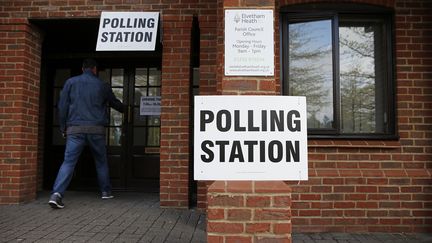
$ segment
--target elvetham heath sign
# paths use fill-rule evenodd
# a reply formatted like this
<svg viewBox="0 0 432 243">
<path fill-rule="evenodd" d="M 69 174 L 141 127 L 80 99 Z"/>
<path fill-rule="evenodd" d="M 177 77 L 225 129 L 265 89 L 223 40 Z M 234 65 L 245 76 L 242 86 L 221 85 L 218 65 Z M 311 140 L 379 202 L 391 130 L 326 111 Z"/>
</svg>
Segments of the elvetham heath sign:
<svg viewBox="0 0 432 243">
<path fill-rule="evenodd" d="M 194 125 L 194 180 L 308 180 L 306 101 L 306 97 L 286 96 L 195 96 Z"/>
<path fill-rule="evenodd" d="M 242 10 L 225 10 L 225 76 L 274 76 L 274 45 L 273 10 L 255 10 L 246 9 Z"/>
</svg>

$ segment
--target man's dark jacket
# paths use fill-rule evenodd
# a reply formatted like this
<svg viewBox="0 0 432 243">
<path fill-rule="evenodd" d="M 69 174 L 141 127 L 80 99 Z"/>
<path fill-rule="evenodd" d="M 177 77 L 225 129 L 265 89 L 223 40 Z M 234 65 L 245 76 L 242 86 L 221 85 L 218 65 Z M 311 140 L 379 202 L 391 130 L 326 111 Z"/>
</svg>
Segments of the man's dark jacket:
<svg viewBox="0 0 432 243">
<path fill-rule="evenodd" d="M 84 126 L 88 127 L 99 126 L 107 126 L 109 121 L 108 112 L 108 105 L 120 112 L 124 110 L 122 102 L 115 97 L 111 88 L 107 82 L 101 80 L 89 69 L 85 69 L 82 74 L 68 79 L 65 83 L 60 95 L 60 99 L 58 105 L 60 126 L 61 132 L 66 132 L 66 128 L 77 126 Z"/>
</svg>

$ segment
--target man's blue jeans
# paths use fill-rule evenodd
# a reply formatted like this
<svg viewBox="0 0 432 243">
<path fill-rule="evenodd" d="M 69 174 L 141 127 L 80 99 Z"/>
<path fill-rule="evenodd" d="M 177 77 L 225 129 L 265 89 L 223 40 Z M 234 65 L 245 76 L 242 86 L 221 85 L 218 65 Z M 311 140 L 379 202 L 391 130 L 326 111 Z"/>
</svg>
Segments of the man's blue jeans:
<svg viewBox="0 0 432 243">
<path fill-rule="evenodd" d="M 98 181 L 101 192 L 111 192 L 111 186 L 109 176 L 109 171 L 107 161 L 107 156 L 105 142 L 105 134 L 72 134 L 67 136 L 66 147 L 64 156 L 64 160 L 60 168 L 55 182 L 53 188 L 53 193 L 58 192 L 63 196 L 72 178 L 75 167 L 79 157 L 86 144 L 90 146 L 95 162 Z"/>
</svg>

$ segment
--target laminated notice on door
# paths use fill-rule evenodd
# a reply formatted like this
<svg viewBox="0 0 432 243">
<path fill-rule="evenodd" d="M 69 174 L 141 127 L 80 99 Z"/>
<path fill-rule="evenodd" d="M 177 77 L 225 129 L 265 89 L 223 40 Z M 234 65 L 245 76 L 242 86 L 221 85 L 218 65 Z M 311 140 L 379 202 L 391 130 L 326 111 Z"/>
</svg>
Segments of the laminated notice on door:
<svg viewBox="0 0 432 243">
<path fill-rule="evenodd" d="M 151 116 L 159 116 L 161 112 L 161 96 L 141 96 L 140 103 L 140 115 L 142 116 L 146 115 Z"/>
</svg>

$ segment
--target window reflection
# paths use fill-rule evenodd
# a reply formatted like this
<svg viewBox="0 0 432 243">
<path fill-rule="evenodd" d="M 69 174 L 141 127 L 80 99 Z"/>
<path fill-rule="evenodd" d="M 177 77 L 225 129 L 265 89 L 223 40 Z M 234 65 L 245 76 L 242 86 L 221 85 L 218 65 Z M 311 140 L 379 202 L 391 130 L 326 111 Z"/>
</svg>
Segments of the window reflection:
<svg viewBox="0 0 432 243">
<path fill-rule="evenodd" d="M 149 91 L 148 96 L 160 96 L 160 88 L 149 88 Z"/>
<path fill-rule="evenodd" d="M 143 96 L 147 96 L 147 88 L 143 87 L 144 88 L 135 88 L 134 101 L 134 105 L 140 106 L 138 105 L 140 105 L 141 97 Z"/>
<path fill-rule="evenodd" d="M 112 88 L 114 94 L 119 100 L 123 102 L 123 88 Z"/>
<path fill-rule="evenodd" d="M 138 68 L 136 69 L 135 80 L 135 86 L 147 86 L 147 68 Z"/>
<path fill-rule="evenodd" d="M 111 85 L 114 87 L 118 86 L 122 87 L 123 86 L 124 78 L 124 70 L 122 69 L 112 69 Z"/>
<path fill-rule="evenodd" d="M 160 96 L 161 88 L 160 90 L 161 78 L 161 71 L 156 68 L 143 68 L 136 70 L 135 80 L 134 95 L 133 99 L 134 101 L 134 137 L 133 141 L 134 145 L 147 146 L 159 146 L 160 142 L 160 116 L 156 116 L 140 115 L 140 109 L 141 97 L 146 96 Z"/>
<path fill-rule="evenodd" d="M 345 23 L 339 28 L 340 68 L 341 97 L 342 101 L 341 112 L 342 128 L 345 133 L 360 133 L 383 132 L 383 119 L 377 119 L 376 112 L 384 111 L 382 97 L 384 97 L 383 91 L 382 76 L 382 66 L 384 61 L 383 56 L 380 50 L 384 50 L 384 46 L 375 46 L 382 45 L 381 39 L 382 34 L 378 25 L 371 23 L 362 23 Z"/>
<path fill-rule="evenodd" d="M 161 71 L 155 68 L 150 68 L 149 71 L 149 82 L 151 86 L 160 86 L 161 75 Z"/>
<path fill-rule="evenodd" d="M 160 138 L 160 128 L 158 127 L 150 127 L 148 130 L 148 140 L 147 145 L 150 146 L 159 146 Z"/>
<path fill-rule="evenodd" d="M 315 21 L 289 24 L 289 94 L 295 96 L 307 96 L 308 128 L 332 128 L 334 118 L 333 109 L 333 84 L 332 53 L 331 20 L 323 20 L 319 21 Z"/>
<path fill-rule="evenodd" d="M 108 83 L 109 83 L 110 77 L 110 71 L 112 70 L 108 69 L 102 69 L 104 70 L 99 70 L 98 75 L 98 77 L 102 80 L 107 82 Z"/>
<path fill-rule="evenodd" d="M 121 144 L 121 133 L 122 135 L 121 127 L 110 127 L 109 130 L 109 145 L 112 146 L 120 146 Z"/>
<path fill-rule="evenodd" d="M 119 112 L 111 108 L 110 111 L 111 111 L 110 114 L 110 125 L 113 126 L 121 126 L 122 124 L 122 113 Z"/>
</svg>

